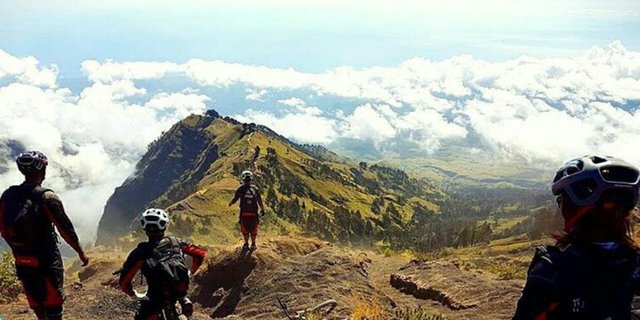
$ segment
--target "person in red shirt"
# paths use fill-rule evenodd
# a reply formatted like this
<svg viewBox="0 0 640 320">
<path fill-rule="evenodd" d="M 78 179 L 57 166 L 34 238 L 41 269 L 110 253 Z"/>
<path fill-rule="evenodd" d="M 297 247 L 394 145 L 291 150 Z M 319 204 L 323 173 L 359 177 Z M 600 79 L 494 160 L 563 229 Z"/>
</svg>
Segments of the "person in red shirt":
<svg viewBox="0 0 640 320">
<path fill-rule="evenodd" d="M 174 237 L 166 237 L 165 233 L 169 220 L 168 214 L 164 210 L 151 208 L 146 210 L 142 215 L 140 222 L 149 240 L 141 243 L 129 254 L 121 269 L 119 283 L 121 290 L 131 296 L 135 295 L 132 284 L 133 277 L 140 270 L 146 279 L 148 286 L 146 295 L 148 299 L 142 301 L 134 319 L 139 320 L 151 320 L 158 319 L 160 311 L 168 305 L 177 301 L 182 305 L 182 313 L 190 319 L 193 312 L 193 305 L 187 297 L 190 273 L 194 275 L 204 260 L 206 252 L 200 247 Z M 189 271 L 184 258 L 185 253 L 193 258 L 193 265 Z"/>
<path fill-rule="evenodd" d="M 9 245 L 15 258 L 16 273 L 22 284 L 30 306 L 39 319 L 57 320 L 62 318 L 65 296 L 63 291 L 64 275 L 63 261 L 57 244 L 58 240 L 54 227 L 62 237 L 77 253 L 84 267 L 89 263 L 89 259 L 83 251 L 73 225 L 66 213 L 59 197 L 51 190 L 40 186 L 45 179 L 48 160 L 43 153 L 36 151 L 29 151 L 20 154 L 16 160 L 19 171 L 24 175 L 25 181 L 20 185 L 9 187 L 2 195 L 0 199 L 0 234 Z"/>
<path fill-rule="evenodd" d="M 256 243 L 256 238 L 258 234 L 259 218 L 259 213 L 264 216 L 264 207 L 258 187 L 252 183 L 253 175 L 251 171 L 244 171 L 241 176 L 243 181 L 243 184 L 236 191 L 233 199 L 229 202 L 228 206 L 231 206 L 240 200 L 240 209 L 239 218 L 240 230 L 244 238 L 243 250 L 254 250 L 257 248 Z M 249 236 L 251 236 L 251 248 L 248 243 Z"/>
</svg>

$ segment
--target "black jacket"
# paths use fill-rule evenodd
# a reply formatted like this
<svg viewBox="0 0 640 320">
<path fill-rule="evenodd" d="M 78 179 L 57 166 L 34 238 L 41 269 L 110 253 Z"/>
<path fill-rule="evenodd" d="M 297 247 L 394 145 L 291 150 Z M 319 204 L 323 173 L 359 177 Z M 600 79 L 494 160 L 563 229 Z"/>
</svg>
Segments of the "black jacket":
<svg viewBox="0 0 640 320">
<path fill-rule="evenodd" d="M 538 248 L 529 269 L 527 281 L 517 305 L 517 309 L 513 319 L 630 319 L 631 300 L 640 287 L 640 263 L 638 250 L 620 245 L 614 245 L 610 248 L 590 243 L 570 245 L 563 250 L 555 246 L 549 246 Z"/>
</svg>

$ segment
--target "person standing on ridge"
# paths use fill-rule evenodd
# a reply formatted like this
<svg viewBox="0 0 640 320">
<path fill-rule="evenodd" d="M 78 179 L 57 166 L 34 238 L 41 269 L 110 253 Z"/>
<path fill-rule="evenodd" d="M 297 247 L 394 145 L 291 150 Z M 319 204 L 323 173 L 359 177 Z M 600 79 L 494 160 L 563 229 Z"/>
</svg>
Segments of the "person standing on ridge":
<svg viewBox="0 0 640 320">
<path fill-rule="evenodd" d="M 244 184 L 237 189 L 233 198 L 228 205 L 230 207 L 240 199 L 240 210 L 239 219 L 240 229 L 244 239 L 243 250 L 253 250 L 257 249 L 256 242 L 258 231 L 259 222 L 258 207 L 260 208 L 260 215 L 264 215 L 264 208 L 260 193 L 257 186 L 252 184 L 253 174 L 249 171 L 243 171 L 241 175 Z M 249 235 L 251 236 L 251 248 L 248 243 Z"/>
<path fill-rule="evenodd" d="M 121 289 L 130 296 L 135 296 L 132 283 L 134 277 L 140 269 L 148 284 L 147 299 L 141 301 L 134 319 L 143 320 L 158 319 L 159 314 L 165 307 L 178 301 L 182 307 L 182 314 L 190 319 L 193 313 L 193 305 L 187 296 L 190 280 L 190 273 L 194 274 L 202 264 L 206 253 L 202 248 L 174 237 L 166 237 L 165 233 L 169 220 L 169 216 L 164 210 L 151 208 L 142 213 L 140 222 L 149 240 L 141 243 L 128 256 L 120 272 L 119 284 Z M 189 271 L 184 254 L 193 257 L 193 265 Z"/>
<path fill-rule="evenodd" d="M 557 196 L 558 210 L 564 220 L 564 232 L 555 236 L 557 245 L 538 248 L 528 271 L 528 277 L 513 319 L 630 319 L 632 298 L 640 288 L 640 252 L 632 237 L 632 231 L 629 219 L 631 212 L 637 203 L 640 180 L 639 170 L 623 160 L 611 157 L 585 156 L 568 161 L 556 172 L 551 191 Z"/>
<path fill-rule="evenodd" d="M 24 175 L 25 180 L 22 184 L 9 187 L 0 197 L 0 234 L 9 245 L 15 258 L 16 273 L 23 286 L 30 307 L 39 319 L 58 320 L 62 319 L 65 296 L 63 291 L 64 273 L 63 262 L 58 246 L 58 239 L 53 226 L 63 238 L 77 253 L 84 267 L 89 263 L 89 259 L 84 253 L 72 223 L 65 212 L 62 202 L 53 191 L 40 186 L 45 179 L 48 160 L 43 153 L 36 151 L 29 151 L 20 154 L 16 160 L 19 171 Z"/>
</svg>

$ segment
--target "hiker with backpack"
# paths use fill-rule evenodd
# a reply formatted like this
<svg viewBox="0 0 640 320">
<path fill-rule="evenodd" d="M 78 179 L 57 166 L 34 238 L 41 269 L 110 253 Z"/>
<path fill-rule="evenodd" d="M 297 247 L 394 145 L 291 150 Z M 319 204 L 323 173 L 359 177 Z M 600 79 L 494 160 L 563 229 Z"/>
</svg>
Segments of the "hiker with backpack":
<svg viewBox="0 0 640 320">
<path fill-rule="evenodd" d="M 148 241 L 140 243 L 129 255 L 122 268 L 119 281 L 120 288 L 131 297 L 136 296 L 131 282 L 139 269 L 145 277 L 148 287 L 146 295 L 148 299 L 142 300 L 134 319 L 138 320 L 157 319 L 161 310 L 177 301 L 181 304 L 183 314 L 190 318 L 193 312 L 193 305 L 187 296 L 191 274 L 195 273 L 203 262 L 205 255 L 205 250 L 197 246 L 174 237 L 166 237 L 165 233 L 169 220 L 169 216 L 164 210 L 151 208 L 145 211 L 140 218 L 141 225 L 148 237 Z M 184 254 L 193 257 L 193 265 L 189 271 Z"/>
<path fill-rule="evenodd" d="M 556 172 L 551 191 L 557 196 L 558 210 L 564 220 L 564 232 L 555 236 L 557 245 L 538 248 L 528 271 L 528 277 L 513 319 L 630 319 L 632 298 L 640 288 L 640 256 L 637 244 L 633 241 L 631 225 L 629 220 L 631 212 L 637 204 L 640 178 L 639 170 L 623 160 L 611 157 L 585 156 L 568 161 Z"/>
<path fill-rule="evenodd" d="M 90 262 L 80 244 L 73 225 L 65 211 L 62 202 L 52 190 L 40 186 L 45 179 L 48 160 L 44 154 L 38 151 L 29 151 L 20 154 L 16 160 L 19 171 L 24 175 L 25 180 L 22 184 L 9 187 L 0 198 L 0 234 L 7 242 L 15 258 L 16 273 L 23 286 L 30 307 L 39 319 L 58 320 L 62 318 L 65 295 L 63 291 L 64 271 L 62 258 L 57 244 L 59 243 L 54 227 L 62 237 L 77 253 L 84 267 Z"/>
<path fill-rule="evenodd" d="M 253 174 L 251 171 L 243 171 L 241 175 L 243 184 L 237 189 L 233 198 L 228 205 L 230 207 L 240 199 L 240 209 L 239 218 L 240 230 L 243 236 L 244 240 L 243 250 L 257 250 L 256 239 L 258 234 L 259 218 L 259 211 L 263 217 L 264 215 L 264 207 L 258 187 L 254 184 L 252 184 Z M 251 248 L 248 243 L 249 235 L 251 238 Z M 260 211 L 257 210 L 259 206 Z"/>
</svg>

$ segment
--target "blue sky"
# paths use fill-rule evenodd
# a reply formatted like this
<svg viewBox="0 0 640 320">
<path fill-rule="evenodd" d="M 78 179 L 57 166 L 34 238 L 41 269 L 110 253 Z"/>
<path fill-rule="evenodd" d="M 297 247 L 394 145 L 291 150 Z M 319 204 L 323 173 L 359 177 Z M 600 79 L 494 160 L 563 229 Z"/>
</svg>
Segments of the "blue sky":
<svg viewBox="0 0 640 320">
<path fill-rule="evenodd" d="M 479 59 L 501 61 L 525 55 L 537 57 L 561 57 L 574 56 L 595 45 L 605 46 L 616 40 L 622 42 L 630 50 L 640 50 L 640 1 L 569 1 L 563 0 L 521 1 L 476 0 L 428 1 L 317 1 L 295 0 L 183 1 L 53 1 L 0 1 L 0 49 L 16 56 L 34 56 L 43 63 L 59 65 L 62 76 L 71 77 L 81 76 L 80 63 L 86 59 L 125 61 L 170 61 L 181 62 L 195 58 L 283 68 L 290 67 L 303 71 L 317 72 L 344 65 L 359 68 L 374 66 L 394 66 L 412 57 L 440 60 L 456 55 L 470 54 Z"/>
</svg>

